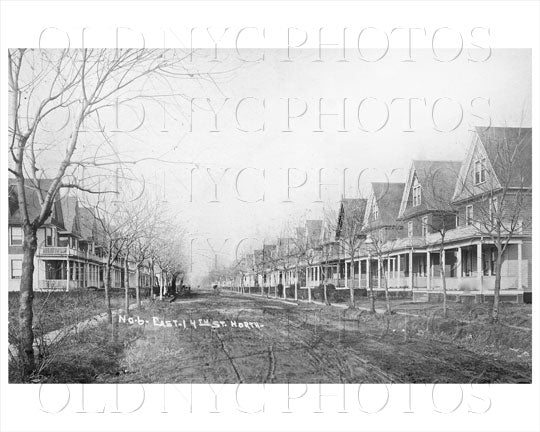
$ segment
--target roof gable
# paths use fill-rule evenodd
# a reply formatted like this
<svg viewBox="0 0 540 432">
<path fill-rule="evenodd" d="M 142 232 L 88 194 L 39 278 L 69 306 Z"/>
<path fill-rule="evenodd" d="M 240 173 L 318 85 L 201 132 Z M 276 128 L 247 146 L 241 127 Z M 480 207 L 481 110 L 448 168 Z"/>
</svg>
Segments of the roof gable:
<svg viewBox="0 0 540 432">
<path fill-rule="evenodd" d="M 349 221 L 354 222 L 358 224 L 358 230 L 354 229 L 355 232 L 360 230 L 364 220 L 367 202 L 367 199 L 361 198 L 355 198 L 353 199 L 342 199 L 338 216 L 337 226 L 336 233 L 336 238 L 340 237 L 344 229 L 344 225 L 345 221 Z M 354 228 L 351 225 L 350 228 Z"/>
<path fill-rule="evenodd" d="M 39 191 L 44 197 L 49 189 L 52 182 L 50 179 L 42 179 L 36 184 L 29 179 L 25 179 L 25 191 L 28 214 L 30 221 L 36 219 L 41 214 L 41 204 Z M 9 211 L 8 224 L 22 224 L 22 215 L 19 208 L 18 197 L 17 180 L 11 177 L 8 181 Z M 44 224 L 52 224 L 61 227 L 63 226 L 63 219 L 59 201 L 59 197 L 57 194 L 51 208 L 51 213 Z"/>
<path fill-rule="evenodd" d="M 392 226 L 397 225 L 396 220 L 398 216 L 401 199 L 403 195 L 403 191 L 405 187 L 405 183 L 375 182 L 371 184 L 371 191 L 366 208 L 364 219 L 364 225 L 368 228 L 373 228 L 375 225 L 379 227 L 384 226 Z M 374 212 L 378 213 L 375 219 Z"/>
<path fill-rule="evenodd" d="M 398 216 L 400 218 L 406 218 L 420 213 L 432 211 L 448 211 L 452 209 L 451 204 L 456 182 L 460 172 L 461 162 L 453 161 L 413 160 L 410 166 L 406 184 L 403 193 Z M 416 180 L 421 189 L 421 196 L 419 205 L 413 207 L 413 187 Z"/>
<path fill-rule="evenodd" d="M 461 201 L 502 187 L 517 188 L 526 188 L 532 186 L 532 128 L 524 128 L 489 127 L 489 128 L 475 128 L 475 136 L 469 148 L 455 187 L 453 201 Z M 475 184 L 474 173 L 474 162 L 480 158 L 486 158 L 486 181 L 480 184 Z"/>
</svg>

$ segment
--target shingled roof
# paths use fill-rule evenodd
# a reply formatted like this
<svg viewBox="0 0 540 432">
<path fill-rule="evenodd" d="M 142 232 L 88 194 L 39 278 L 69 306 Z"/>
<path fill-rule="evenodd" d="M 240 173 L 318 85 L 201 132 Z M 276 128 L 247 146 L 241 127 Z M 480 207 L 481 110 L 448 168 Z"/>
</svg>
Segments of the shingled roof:
<svg viewBox="0 0 540 432">
<path fill-rule="evenodd" d="M 496 127 L 483 128 L 477 127 L 476 132 L 486 151 L 491 164 L 498 178 L 502 179 L 506 178 L 511 182 L 510 186 L 515 187 L 519 187 L 524 186 L 529 188 L 532 184 L 532 128 Z"/>
<path fill-rule="evenodd" d="M 448 211 L 452 209 L 452 199 L 455 188 L 456 182 L 460 172 L 461 165 L 461 161 L 413 160 L 410 167 L 408 176 L 402 198 L 398 218 L 404 218 L 411 217 L 423 213 L 433 211 Z M 412 206 L 412 191 L 413 185 L 415 178 L 421 186 L 421 204 L 415 207 Z"/>
<path fill-rule="evenodd" d="M 366 209 L 364 224 L 368 230 L 387 226 L 393 226 L 398 225 L 396 221 L 398 216 L 405 183 L 375 182 L 371 182 L 371 194 Z M 376 221 L 373 218 L 372 212 L 376 205 L 378 212 L 378 217 Z"/>
<path fill-rule="evenodd" d="M 61 203 L 65 230 L 76 235 L 80 235 L 78 216 L 78 202 L 76 197 L 70 196 L 65 196 L 60 199 Z"/>
<path fill-rule="evenodd" d="M 322 227 L 323 224 L 322 220 L 306 220 L 306 230 L 305 232 L 307 237 L 307 241 L 309 245 L 313 246 L 319 243 L 321 235 Z"/>
<path fill-rule="evenodd" d="M 498 190 L 501 186 L 515 188 L 527 188 L 532 186 L 532 128 L 495 127 L 483 128 L 475 128 L 476 138 L 470 146 L 457 181 L 452 200 L 459 201 L 484 193 L 488 190 Z M 481 185 L 475 185 L 473 181 L 473 158 L 481 154 L 487 158 L 488 181 Z"/>
<path fill-rule="evenodd" d="M 38 217 L 41 211 L 41 205 L 39 195 L 40 190 L 44 196 L 46 194 L 52 182 L 50 179 L 42 179 L 37 186 L 32 182 L 28 180 L 25 183 L 25 191 L 28 213 L 28 215 L 31 221 Z M 10 178 L 8 182 L 9 210 L 8 224 L 22 224 L 22 215 L 19 208 L 17 187 L 17 183 L 16 179 Z M 61 227 L 63 226 L 62 210 L 60 204 L 59 199 L 57 196 L 52 208 L 51 214 L 44 223 L 47 224 L 54 224 Z"/>
<path fill-rule="evenodd" d="M 363 198 L 343 198 L 341 202 L 338 218 L 336 233 L 336 239 L 340 237 L 343 226 L 344 220 L 354 221 L 358 222 L 360 228 L 364 219 L 367 200 Z"/>
</svg>

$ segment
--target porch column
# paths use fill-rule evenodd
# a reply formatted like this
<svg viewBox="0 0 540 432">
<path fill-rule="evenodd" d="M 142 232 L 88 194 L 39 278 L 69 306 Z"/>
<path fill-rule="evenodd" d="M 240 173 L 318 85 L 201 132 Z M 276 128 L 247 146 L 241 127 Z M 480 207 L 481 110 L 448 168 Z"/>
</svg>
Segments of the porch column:
<svg viewBox="0 0 540 432">
<path fill-rule="evenodd" d="M 522 289 L 523 285 L 522 276 L 522 242 L 517 243 L 518 251 L 518 289 Z"/>
<path fill-rule="evenodd" d="M 348 275 L 347 262 L 345 258 L 344 263 L 344 278 L 345 288 L 349 287 L 348 286 Z"/>
<path fill-rule="evenodd" d="M 431 254 L 428 250 L 427 253 L 426 257 L 427 275 L 427 290 L 431 290 Z"/>
<path fill-rule="evenodd" d="M 458 247 L 457 250 L 457 258 L 456 263 L 457 269 L 456 273 L 457 275 L 458 281 L 460 281 L 462 277 L 462 251 L 461 247 Z"/>
<path fill-rule="evenodd" d="M 377 259 L 377 271 L 378 285 L 378 289 L 381 289 L 381 261 L 379 256 Z"/>
<path fill-rule="evenodd" d="M 368 290 L 371 286 L 371 268 L 370 270 L 371 264 L 371 260 L 369 256 L 366 260 L 366 287 Z"/>
<path fill-rule="evenodd" d="M 70 265 L 69 259 L 67 259 L 66 262 L 66 291 L 69 291 L 70 280 L 71 276 Z"/>
<path fill-rule="evenodd" d="M 408 285 L 411 290 L 413 289 L 413 253 L 412 248 L 409 252 L 409 264 L 408 262 L 409 278 Z"/>
<path fill-rule="evenodd" d="M 310 268 L 308 272 L 308 273 L 310 276 L 310 282 L 306 282 L 308 293 L 308 301 L 310 304 L 311 300 L 311 288 L 312 284 L 310 283 L 311 281 L 311 273 L 312 269 Z"/>
<path fill-rule="evenodd" d="M 479 285 L 480 290 L 483 295 L 483 288 L 484 290 L 483 281 L 483 275 L 482 254 L 482 243 L 478 241 L 477 246 L 477 278 Z"/>
<path fill-rule="evenodd" d="M 401 288 L 401 256 L 399 253 L 397 256 L 397 274 L 398 288 Z"/>
</svg>

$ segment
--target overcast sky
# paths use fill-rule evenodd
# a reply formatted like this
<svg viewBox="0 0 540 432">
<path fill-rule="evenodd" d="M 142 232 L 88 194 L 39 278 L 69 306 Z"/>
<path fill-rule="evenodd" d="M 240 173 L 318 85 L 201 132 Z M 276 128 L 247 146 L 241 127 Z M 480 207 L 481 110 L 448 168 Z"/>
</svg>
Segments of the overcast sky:
<svg viewBox="0 0 540 432">
<path fill-rule="evenodd" d="M 143 119 L 142 125 L 133 132 L 112 134 L 112 139 L 121 152 L 135 158 L 153 156 L 161 159 L 138 164 L 136 170 L 179 216 L 196 242 L 193 247 L 201 254 L 194 255 L 194 276 L 204 274 L 214 261 L 205 238 L 217 249 L 230 237 L 218 258 L 220 266 L 234 258 L 235 245 L 243 238 L 254 237 L 268 242 L 303 218 L 322 218 L 324 208 L 335 208 L 340 198 L 362 196 L 369 181 L 404 181 L 411 159 L 460 160 L 464 155 L 474 126 L 497 125 L 530 126 L 531 98 L 531 55 L 529 50 L 498 50 L 477 52 L 472 56 L 465 51 L 454 61 L 436 61 L 431 50 L 415 50 L 413 62 L 406 62 L 407 52 L 403 50 L 390 51 L 379 61 L 363 62 L 354 51 L 344 54 L 338 51 L 323 51 L 321 62 L 317 50 L 303 51 L 288 62 L 286 50 L 264 51 L 265 60 L 245 62 L 260 58 L 261 50 L 243 51 L 241 55 L 232 50 L 219 51 L 216 62 L 212 51 L 200 51 L 185 68 L 212 72 L 199 79 L 171 79 L 167 86 L 150 83 L 154 97 L 135 101 L 130 112 L 124 108 L 118 113 L 119 129 L 128 129 Z M 364 52 L 372 60 L 381 55 L 381 51 Z M 321 168 L 322 182 L 335 184 L 318 188 Z M 337 114 L 319 117 L 319 112 Z M 356 186 L 361 172 L 360 190 Z"/>
<path fill-rule="evenodd" d="M 322 217 L 324 207 L 335 207 L 344 192 L 342 180 L 345 176 L 345 197 L 358 197 L 364 192 L 355 186 L 362 171 L 361 185 L 373 180 L 403 181 L 411 159 L 462 159 L 470 140 L 472 127 L 491 123 L 495 125 L 530 126 L 531 83 L 531 58 L 529 50 L 494 50 L 486 61 L 471 62 L 465 54 L 450 62 L 435 61 L 431 50 L 416 51 L 415 62 L 404 62 L 405 51 L 390 52 L 379 62 L 364 62 L 352 53 L 346 56 L 349 62 L 339 62 L 342 53 L 325 51 L 319 63 L 317 50 L 309 51 L 287 63 L 285 50 L 266 51 L 264 62 L 241 64 L 235 52 L 219 53 L 218 70 L 228 70 L 226 64 L 234 65 L 235 71 L 217 77 L 218 84 L 188 85 L 187 98 L 180 106 L 166 108 L 171 117 L 147 113 L 147 121 L 158 119 L 155 124 L 145 128 L 144 146 L 149 145 L 158 153 L 166 149 L 168 164 L 149 163 L 143 168 L 158 188 L 162 188 L 170 205 L 181 210 L 182 217 L 189 221 L 190 232 L 197 238 L 211 238 L 217 250 L 226 238 L 232 238 L 222 251 L 221 263 L 226 263 L 231 257 L 236 242 L 245 237 L 269 238 L 279 234 L 284 226 L 304 218 Z M 214 115 L 206 100 L 197 100 L 192 114 L 189 97 L 208 98 L 217 114 L 219 132 L 215 132 Z M 319 173 L 322 168 L 322 182 L 337 185 L 324 187 L 319 196 Z M 259 50 L 243 54 L 244 58 L 255 59 L 260 56 Z M 208 265 L 202 260 L 195 263 L 199 273 Z M 186 189 L 192 175 L 192 199 Z M 319 111 L 339 115 L 323 116 L 319 125 Z M 215 189 L 210 173 L 218 185 L 215 203 Z M 420 98 L 412 101 L 410 112 L 408 98 Z M 196 162 L 197 166 L 177 162 Z M 304 186 L 288 189 L 304 182 Z M 381 53 L 373 52 L 373 59 Z"/>
</svg>

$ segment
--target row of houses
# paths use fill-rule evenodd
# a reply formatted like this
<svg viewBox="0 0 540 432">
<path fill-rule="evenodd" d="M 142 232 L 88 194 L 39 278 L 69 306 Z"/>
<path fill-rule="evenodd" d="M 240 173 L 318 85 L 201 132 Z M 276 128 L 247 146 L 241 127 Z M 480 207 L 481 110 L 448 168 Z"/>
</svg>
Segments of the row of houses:
<svg viewBox="0 0 540 432">
<path fill-rule="evenodd" d="M 443 288 L 443 268 L 446 288 L 456 299 L 467 297 L 482 301 L 493 295 L 496 277 L 498 250 L 503 251 L 500 266 L 501 299 L 530 302 L 532 283 L 532 130 L 527 128 L 491 127 L 476 128 L 464 161 L 412 160 L 405 182 L 371 183 L 366 198 L 342 199 L 337 214 L 322 220 L 308 220 L 289 237 L 281 238 L 246 255 L 215 281 L 221 286 L 273 290 L 287 295 L 287 287 L 295 287 L 295 299 L 299 290 L 306 289 L 311 299 L 311 290 L 324 284 L 340 289 L 357 289 L 364 294 L 371 289 L 416 299 L 439 298 Z"/>
<path fill-rule="evenodd" d="M 51 214 L 43 226 L 38 229 L 37 236 L 38 241 L 34 264 L 34 289 L 46 291 L 57 290 L 67 291 L 84 288 L 104 288 L 106 273 L 107 249 L 103 226 L 93 210 L 83 205 L 77 197 L 66 195 L 55 198 Z M 8 290 L 13 291 L 19 290 L 22 271 L 23 247 L 23 233 L 15 179 L 9 179 L 8 257 L 9 261 L 9 277 Z M 111 288 L 123 288 L 127 281 L 131 287 L 151 288 L 151 274 L 149 262 L 137 267 L 131 260 L 126 264 L 124 256 L 120 254 L 112 263 L 111 272 Z M 38 190 L 47 191 L 52 181 L 45 179 L 37 186 L 27 182 L 26 193 L 28 212 L 31 220 L 39 215 L 40 209 Z"/>
</svg>

